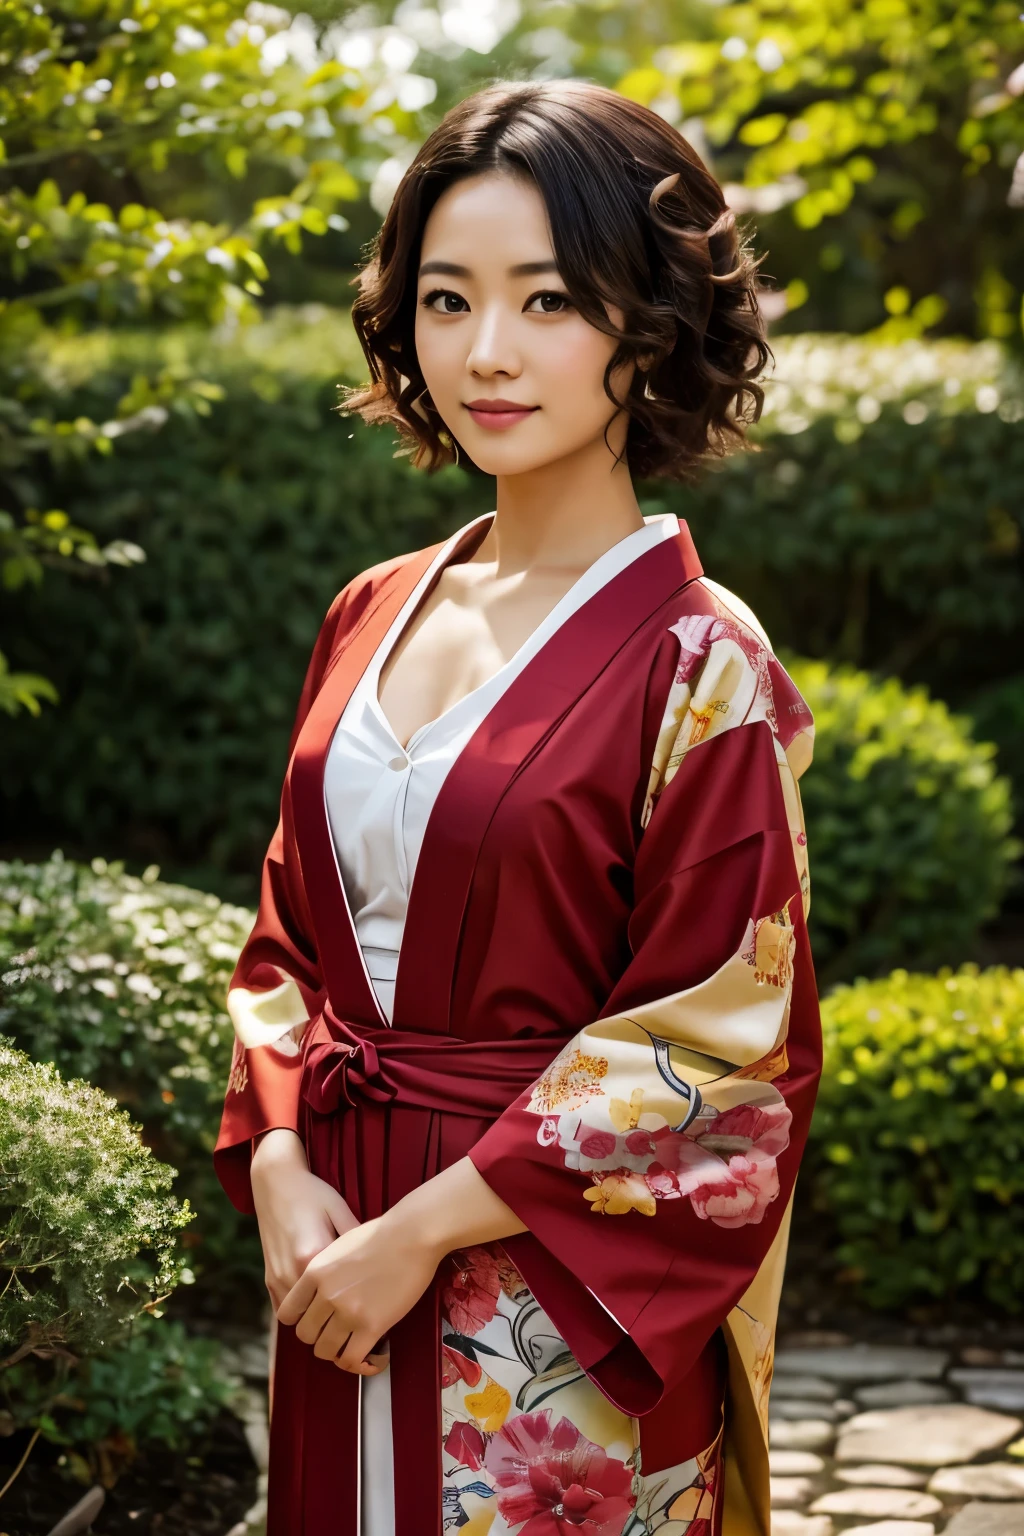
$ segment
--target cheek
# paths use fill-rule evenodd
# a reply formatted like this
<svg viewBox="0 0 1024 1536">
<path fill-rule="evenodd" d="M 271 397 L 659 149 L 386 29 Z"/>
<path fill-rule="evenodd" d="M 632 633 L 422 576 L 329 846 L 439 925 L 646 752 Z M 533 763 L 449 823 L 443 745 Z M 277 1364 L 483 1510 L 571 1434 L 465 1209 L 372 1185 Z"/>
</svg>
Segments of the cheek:
<svg viewBox="0 0 1024 1536">
<path fill-rule="evenodd" d="M 590 404 L 604 409 L 608 404 L 603 382 L 605 370 L 615 350 L 615 342 L 581 320 L 573 320 L 560 327 L 551 327 L 540 361 L 553 392 L 553 404 L 562 403 L 577 410 Z"/>
<path fill-rule="evenodd" d="M 414 337 L 417 360 L 429 391 L 435 399 L 449 390 L 460 378 L 465 366 L 465 344 L 459 335 L 459 327 L 433 325 L 426 321 L 421 323 L 418 318 L 415 328 Z"/>
</svg>

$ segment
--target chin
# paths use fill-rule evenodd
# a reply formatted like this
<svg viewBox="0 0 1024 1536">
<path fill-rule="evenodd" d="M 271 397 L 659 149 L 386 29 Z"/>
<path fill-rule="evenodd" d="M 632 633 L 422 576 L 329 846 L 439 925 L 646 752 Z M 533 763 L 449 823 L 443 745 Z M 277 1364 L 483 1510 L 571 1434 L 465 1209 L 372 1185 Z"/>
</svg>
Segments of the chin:
<svg viewBox="0 0 1024 1536">
<path fill-rule="evenodd" d="M 511 440 L 497 441 L 489 436 L 480 441 L 462 440 L 462 447 L 480 471 L 489 476 L 498 477 L 524 474 L 540 470 L 561 459 L 573 451 L 575 445 L 539 445 L 522 442 L 518 444 Z M 483 433 L 476 433 L 473 438 L 483 438 Z"/>
</svg>

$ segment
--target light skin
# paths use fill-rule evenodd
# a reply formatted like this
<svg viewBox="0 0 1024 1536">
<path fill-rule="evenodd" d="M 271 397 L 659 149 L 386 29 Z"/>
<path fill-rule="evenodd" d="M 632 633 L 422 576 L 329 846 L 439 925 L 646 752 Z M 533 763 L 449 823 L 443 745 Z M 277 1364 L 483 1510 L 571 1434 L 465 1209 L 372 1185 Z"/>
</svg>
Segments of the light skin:
<svg viewBox="0 0 1024 1536">
<path fill-rule="evenodd" d="M 430 398 L 450 434 L 483 471 L 497 478 L 496 517 L 472 557 L 446 567 L 395 645 L 382 672 L 378 697 L 400 743 L 490 678 L 513 655 L 589 565 L 644 523 L 623 454 L 629 418 L 604 393 L 603 376 L 617 343 L 578 314 L 557 271 L 545 206 L 535 187 L 521 179 L 490 172 L 455 184 L 437 201 L 424 229 L 417 285 L 416 353 Z M 293 1131 L 278 1129 L 262 1137 L 252 1157 L 252 1181 L 266 1264 L 266 1279 L 277 1317 L 322 1357 L 355 1374 L 374 1375 L 387 1367 L 386 1352 L 373 1350 L 421 1297 L 446 1253 L 524 1232 L 524 1225 L 465 1157 L 416 1189 L 381 1217 L 359 1224 L 339 1195 L 309 1171 L 301 1141 Z M 624 399 L 633 372 L 630 363 L 611 380 L 617 398 Z M 609 307 L 612 324 L 622 326 L 622 314 Z M 486 409 L 504 401 L 513 409 Z"/>
</svg>

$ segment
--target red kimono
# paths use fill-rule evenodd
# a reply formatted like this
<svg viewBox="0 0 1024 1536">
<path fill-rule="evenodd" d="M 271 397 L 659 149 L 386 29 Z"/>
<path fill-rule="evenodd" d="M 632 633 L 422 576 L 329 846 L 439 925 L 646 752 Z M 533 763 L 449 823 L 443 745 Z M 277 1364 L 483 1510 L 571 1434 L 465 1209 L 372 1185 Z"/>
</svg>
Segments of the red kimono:
<svg viewBox="0 0 1024 1536">
<path fill-rule="evenodd" d="M 517 1532 L 527 1536 L 770 1536 L 765 1417 L 791 1198 L 820 1072 L 820 1025 L 806 925 L 808 869 L 797 779 L 810 760 L 811 717 L 749 610 L 704 578 L 685 524 L 677 534 L 645 552 L 565 621 L 509 686 L 449 771 L 430 817 L 412 886 L 389 1028 L 373 996 L 351 919 L 324 806 L 324 762 L 334 729 L 357 680 L 439 546 L 384 564 L 355 579 L 332 604 L 309 665 L 256 924 L 239 961 L 228 1002 L 238 1038 L 215 1161 L 225 1189 L 238 1208 L 252 1211 L 248 1171 L 253 1136 L 275 1126 L 298 1130 L 314 1171 L 338 1187 L 361 1220 L 380 1213 L 413 1187 L 466 1154 L 529 1231 L 449 1258 L 421 1302 L 390 1334 L 397 1536 Z M 271 1431 L 270 1536 L 359 1536 L 359 1382 L 280 1329 Z M 477 522 L 456 543 L 464 559 L 487 528 Z"/>
</svg>

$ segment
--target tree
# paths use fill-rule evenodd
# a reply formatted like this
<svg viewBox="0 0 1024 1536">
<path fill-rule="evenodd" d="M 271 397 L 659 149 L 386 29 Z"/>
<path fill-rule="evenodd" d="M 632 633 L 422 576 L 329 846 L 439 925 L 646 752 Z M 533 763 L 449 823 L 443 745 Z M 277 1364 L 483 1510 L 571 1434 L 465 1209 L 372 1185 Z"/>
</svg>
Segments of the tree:
<svg viewBox="0 0 1024 1536">
<path fill-rule="evenodd" d="M 110 451 L 125 432 L 159 429 L 170 411 L 207 414 L 218 389 L 173 367 L 138 373 L 111 421 L 65 420 L 39 344 L 50 331 L 68 333 L 99 323 L 116 326 L 245 323 L 256 318 L 274 250 L 300 253 L 304 238 L 347 228 L 340 207 L 353 200 L 390 141 L 419 130 L 411 105 L 428 99 L 431 89 L 375 98 L 373 81 L 339 59 L 320 59 L 315 36 L 275 7 L 230 0 L 68 0 L 60 7 L 0 0 L 0 577 L 6 589 L 41 580 L 47 565 L 64 565 L 103 578 L 107 567 L 145 558 L 137 546 L 121 542 L 101 547 L 61 509 L 40 507 L 36 470 L 43 459 Z M 44 678 L 10 672 L 0 656 L 0 710 L 38 709 L 54 692 Z"/>
</svg>

